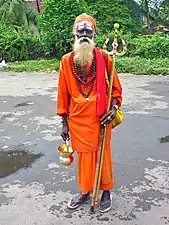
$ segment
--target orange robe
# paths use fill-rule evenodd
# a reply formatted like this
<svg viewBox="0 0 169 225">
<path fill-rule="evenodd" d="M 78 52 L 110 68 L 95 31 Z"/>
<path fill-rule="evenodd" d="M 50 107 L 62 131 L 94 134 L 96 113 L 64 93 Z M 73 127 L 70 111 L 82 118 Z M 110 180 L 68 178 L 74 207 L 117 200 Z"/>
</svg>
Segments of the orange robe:
<svg viewBox="0 0 169 225">
<path fill-rule="evenodd" d="M 95 172 L 97 156 L 97 152 L 99 140 L 100 132 L 100 119 L 96 115 L 96 101 L 97 97 L 96 84 L 96 79 L 93 88 L 89 96 L 89 100 L 86 100 L 84 96 L 79 92 L 77 85 L 76 80 L 72 72 L 72 67 L 71 52 L 63 56 L 60 64 L 59 79 L 58 89 L 57 108 L 57 115 L 61 115 L 64 114 L 68 115 L 68 123 L 70 134 L 71 141 L 73 150 L 78 152 L 78 180 L 80 188 L 82 193 L 86 193 L 92 190 L 93 188 Z M 109 123 L 107 130 L 105 149 L 105 154 L 104 158 L 100 189 L 103 190 L 109 190 L 113 188 L 114 183 L 114 179 L 112 173 L 112 163 L 110 146 L 112 125 Z M 115 70 L 114 76 L 113 89 L 112 97 L 118 99 L 118 106 L 121 107 L 122 97 L 122 88 L 117 74 Z M 106 53 L 104 57 L 106 62 L 108 74 L 110 74 L 112 63 L 111 59 Z M 89 65 L 87 69 L 89 71 L 90 67 Z"/>
</svg>

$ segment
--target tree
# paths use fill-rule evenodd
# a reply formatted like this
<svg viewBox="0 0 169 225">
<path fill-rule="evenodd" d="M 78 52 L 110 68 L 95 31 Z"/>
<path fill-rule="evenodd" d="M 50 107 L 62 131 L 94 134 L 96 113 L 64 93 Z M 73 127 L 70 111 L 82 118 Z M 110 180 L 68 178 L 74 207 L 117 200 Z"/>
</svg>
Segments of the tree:
<svg viewBox="0 0 169 225">
<path fill-rule="evenodd" d="M 87 6 L 85 1 L 83 0 L 45 0 L 43 3 L 43 10 L 40 16 L 39 21 L 39 27 L 41 31 L 41 36 L 44 44 L 45 50 L 46 53 L 50 55 L 53 54 L 59 56 L 60 56 L 68 51 L 70 51 L 72 43 L 72 28 L 74 21 L 76 17 L 77 16 L 82 13 L 87 12 L 86 7 Z"/>
<path fill-rule="evenodd" d="M 151 25 L 150 20 L 150 7 L 151 3 L 149 2 L 152 0 L 141 0 L 140 3 L 141 3 L 141 7 L 143 11 L 143 15 L 145 16 L 147 25 L 148 27 L 149 30 L 150 28 L 150 23 Z"/>
<path fill-rule="evenodd" d="M 36 0 L 36 4 L 38 12 L 40 13 L 40 9 L 39 0 Z"/>
<path fill-rule="evenodd" d="M 167 22 L 167 18 L 169 18 L 169 1 L 167 0 L 141 0 L 139 1 L 143 11 L 146 18 L 147 26 L 148 24 L 148 29 L 150 29 L 151 22 L 150 17 L 155 21 L 161 22 L 165 24 Z"/>
<path fill-rule="evenodd" d="M 37 14 L 36 10 L 23 0 L 0 0 L 0 22 L 9 25 L 17 26 L 21 27 L 20 26 L 27 30 L 29 30 L 33 24 L 37 24 Z"/>
<path fill-rule="evenodd" d="M 130 11 L 130 13 L 132 20 L 132 25 L 130 25 L 130 28 L 129 28 L 132 33 L 136 34 L 140 33 L 144 33 L 145 29 L 143 27 L 144 24 L 142 19 L 143 17 L 142 10 L 140 6 L 136 1 L 132 0 L 128 1 L 129 0 L 124 0 L 125 5 L 127 6 Z"/>
<path fill-rule="evenodd" d="M 165 0 L 161 2 L 159 9 L 159 16 L 160 20 L 164 22 L 164 24 L 168 25 L 169 23 L 169 1 L 167 0 Z"/>
<path fill-rule="evenodd" d="M 140 15 L 138 4 L 136 4 L 133 0 L 127 1 L 129 0 L 86 0 L 90 8 L 90 11 L 92 15 L 93 15 L 97 22 L 98 28 L 99 33 L 111 32 L 113 29 L 113 24 L 117 22 L 119 23 L 121 27 L 125 32 L 130 31 L 137 32 L 141 26 L 140 24 L 141 20 Z M 136 17 L 135 8 L 137 11 L 137 15 Z"/>
</svg>

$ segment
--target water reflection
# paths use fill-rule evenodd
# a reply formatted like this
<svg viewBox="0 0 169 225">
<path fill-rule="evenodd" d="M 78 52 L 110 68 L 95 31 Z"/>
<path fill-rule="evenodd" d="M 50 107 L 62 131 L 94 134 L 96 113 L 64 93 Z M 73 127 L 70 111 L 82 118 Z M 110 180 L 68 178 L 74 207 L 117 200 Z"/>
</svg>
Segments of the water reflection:
<svg viewBox="0 0 169 225">
<path fill-rule="evenodd" d="M 42 154 L 36 154 L 26 151 L 22 150 L 18 151 L 17 150 L 15 151 L 0 151 L 0 178 L 3 178 L 18 170 L 22 168 L 27 168 L 29 165 L 42 156 Z"/>
</svg>

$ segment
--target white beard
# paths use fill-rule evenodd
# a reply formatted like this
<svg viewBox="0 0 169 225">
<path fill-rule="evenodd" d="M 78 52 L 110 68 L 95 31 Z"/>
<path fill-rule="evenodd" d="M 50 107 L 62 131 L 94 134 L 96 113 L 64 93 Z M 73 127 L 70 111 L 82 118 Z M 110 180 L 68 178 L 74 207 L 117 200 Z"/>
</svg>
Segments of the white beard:
<svg viewBox="0 0 169 225">
<path fill-rule="evenodd" d="M 84 67 L 91 64 L 92 62 L 93 56 L 93 52 L 95 45 L 94 41 L 90 39 L 85 37 L 89 42 L 84 42 L 80 43 L 83 38 L 78 39 L 76 38 L 74 43 L 73 48 L 75 54 L 74 59 L 76 63 L 82 67 Z"/>
</svg>

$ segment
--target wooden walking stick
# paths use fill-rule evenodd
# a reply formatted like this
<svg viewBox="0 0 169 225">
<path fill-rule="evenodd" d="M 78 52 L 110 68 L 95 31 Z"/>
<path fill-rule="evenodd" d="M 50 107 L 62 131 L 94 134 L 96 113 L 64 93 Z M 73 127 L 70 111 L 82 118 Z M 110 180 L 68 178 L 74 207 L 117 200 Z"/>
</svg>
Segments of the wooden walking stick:
<svg viewBox="0 0 169 225">
<path fill-rule="evenodd" d="M 103 161 L 104 157 L 105 143 L 107 129 L 108 128 L 102 125 L 100 127 L 100 135 L 98 151 L 96 167 L 94 184 L 90 212 L 93 213 L 94 213 L 94 208 L 95 206 L 98 202 L 98 198 L 100 186 L 100 182 L 101 178 Z M 112 66 L 111 70 L 109 88 L 108 96 L 107 113 L 110 109 L 111 101 L 112 90 L 113 78 L 115 66 L 115 56 L 117 55 L 121 56 L 125 54 L 127 50 L 126 47 L 125 40 L 124 42 L 124 37 L 122 38 L 123 48 L 123 52 L 120 53 L 118 52 L 117 51 L 118 44 L 117 39 L 118 38 L 117 33 L 118 35 L 117 29 L 119 28 L 119 24 L 114 24 L 115 31 L 114 40 L 112 46 L 113 48 L 111 52 L 106 51 L 109 38 L 108 36 L 104 44 L 103 49 L 105 52 L 111 56 L 112 56 Z"/>
</svg>

